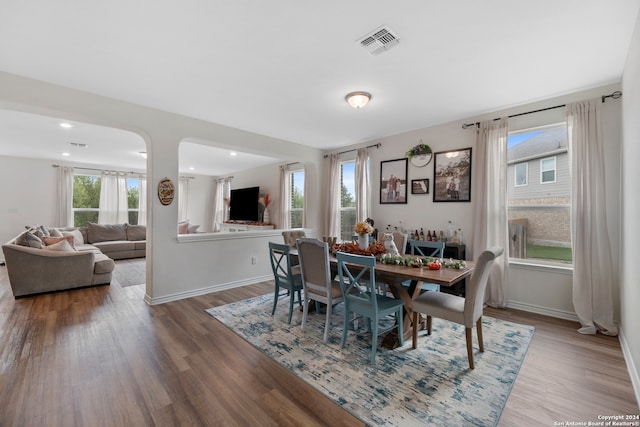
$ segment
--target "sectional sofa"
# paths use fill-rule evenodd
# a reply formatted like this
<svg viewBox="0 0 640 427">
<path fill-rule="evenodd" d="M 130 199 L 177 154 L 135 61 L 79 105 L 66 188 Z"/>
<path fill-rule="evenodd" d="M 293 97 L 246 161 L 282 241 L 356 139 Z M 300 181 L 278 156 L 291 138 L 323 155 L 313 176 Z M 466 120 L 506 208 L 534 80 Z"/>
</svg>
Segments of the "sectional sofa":
<svg viewBox="0 0 640 427">
<path fill-rule="evenodd" d="M 146 253 L 146 227 L 126 224 L 98 224 L 88 223 L 86 227 L 49 228 L 41 226 L 33 226 L 2 246 L 10 283 L 15 298 L 35 294 L 110 283 L 115 265 L 114 259 L 144 257 Z"/>
</svg>

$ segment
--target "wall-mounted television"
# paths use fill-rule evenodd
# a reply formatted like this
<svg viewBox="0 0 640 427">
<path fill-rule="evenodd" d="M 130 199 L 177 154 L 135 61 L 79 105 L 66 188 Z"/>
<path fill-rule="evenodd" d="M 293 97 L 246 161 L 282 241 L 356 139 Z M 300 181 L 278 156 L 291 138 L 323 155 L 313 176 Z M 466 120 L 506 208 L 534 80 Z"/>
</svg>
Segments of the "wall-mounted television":
<svg viewBox="0 0 640 427">
<path fill-rule="evenodd" d="M 232 189 L 230 195 L 230 210 L 229 219 L 233 221 L 242 221 L 255 222 L 259 220 L 259 187 L 248 187 L 250 188 Z"/>
</svg>

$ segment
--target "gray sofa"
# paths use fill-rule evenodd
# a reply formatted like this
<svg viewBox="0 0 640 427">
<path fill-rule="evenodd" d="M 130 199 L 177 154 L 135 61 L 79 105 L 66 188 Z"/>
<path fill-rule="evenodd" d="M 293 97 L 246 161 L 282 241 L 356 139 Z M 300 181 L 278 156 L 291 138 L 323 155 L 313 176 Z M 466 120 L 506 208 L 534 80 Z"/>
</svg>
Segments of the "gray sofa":
<svg viewBox="0 0 640 427">
<path fill-rule="evenodd" d="M 50 238 L 44 234 L 54 229 L 44 227 L 30 228 L 2 246 L 8 275 L 14 298 L 35 294 L 110 283 L 115 266 L 114 259 L 144 257 L 146 252 L 146 228 L 142 226 L 132 226 L 127 224 L 107 225 L 89 223 L 86 227 L 69 227 L 56 229 L 55 234 L 63 235 L 52 240 L 65 240 L 47 246 L 45 241 Z"/>
</svg>

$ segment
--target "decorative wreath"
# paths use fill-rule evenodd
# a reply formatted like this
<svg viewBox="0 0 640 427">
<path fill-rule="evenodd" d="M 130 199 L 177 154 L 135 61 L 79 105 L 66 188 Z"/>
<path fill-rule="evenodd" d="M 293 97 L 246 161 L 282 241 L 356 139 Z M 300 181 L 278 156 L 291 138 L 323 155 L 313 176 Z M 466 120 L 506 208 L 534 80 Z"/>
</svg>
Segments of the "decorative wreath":
<svg viewBox="0 0 640 427">
<path fill-rule="evenodd" d="M 417 145 L 410 150 L 406 153 L 406 156 L 410 158 L 421 155 L 433 153 L 429 145 L 422 143 Z"/>
</svg>

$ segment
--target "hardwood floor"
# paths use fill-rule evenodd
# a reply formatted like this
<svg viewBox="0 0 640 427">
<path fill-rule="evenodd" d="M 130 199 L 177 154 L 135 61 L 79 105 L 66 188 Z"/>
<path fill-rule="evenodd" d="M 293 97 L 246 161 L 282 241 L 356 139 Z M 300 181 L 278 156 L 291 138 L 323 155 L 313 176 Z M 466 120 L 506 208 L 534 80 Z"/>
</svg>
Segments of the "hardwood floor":
<svg viewBox="0 0 640 427">
<path fill-rule="evenodd" d="M 364 424 L 254 348 L 203 311 L 209 308 L 273 291 L 269 282 L 149 307 L 143 301 L 144 285 L 122 287 L 115 278 L 111 285 L 18 299 L 13 299 L 4 267 L 0 267 L 0 426 L 134 426 L 145 425 L 168 426 L 186 425 L 271 426 L 303 425 L 360 426 Z M 551 425 L 561 421 L 597 421 L 597 415 L 638 414 L 638 408 L 617 338 L 602 336 L 584 336 L 577 333 L 576 323 L 510 310 L 486 309 L 487 315 L 536 326 L 536 333 L 500 421 L 500 426 Z M 127 269 L 126 264 L 118 263 L 117 269 Z"/>
</svg>

